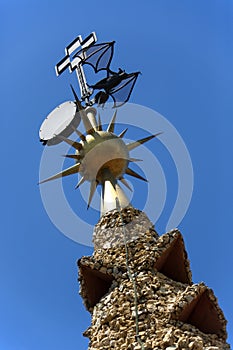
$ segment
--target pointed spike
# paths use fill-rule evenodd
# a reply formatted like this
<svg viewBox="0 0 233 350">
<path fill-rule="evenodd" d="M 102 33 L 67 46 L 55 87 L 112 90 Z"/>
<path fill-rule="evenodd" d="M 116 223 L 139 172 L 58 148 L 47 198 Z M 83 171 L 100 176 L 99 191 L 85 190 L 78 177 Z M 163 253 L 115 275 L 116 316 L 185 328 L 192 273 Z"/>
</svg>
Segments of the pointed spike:
<svg viewBox="0 0 233 350">
<path fill-rule="evenodd" d="M 78 131 L 80 130 L 76 130 L 76 133 L 80 138 L 83 142 L 86 142 L 86 136 L 84 135 L 80 132 Z"/>
<path fill-rule="evenodd" d="M 146 182 L 148 182 L 147 180 L 137 173 L 131 169 L 129 168 L 127 168 L 125 172 L 127 174 L 134 177 L 142 180 Z"/>
<path fill-rule="evenodd" d="M 55 135 L 59 138 L 65 142 L 73 147 L 77 150 L 80 151 L 83 147 L 82 148 L 82 144 L 79 143 L 69 139 L 61 135 Z"/>
<path fill-rule="evenodd" d="M 139 140 L 131 143 L 127 145 L 126 145 L 128 149 L 128 151 L 130 151 L 144 143 L 154 138 L 155 137 L 156 137 L 161 134 L 161 133 L 161 132 L 154 135 L 152 135 L 150 136 Z"/>
<path fill-rule="evenodd" d="M 75 154 L 70 154 L 72 155 L 63 155 L 63 157 L 70 158 L 77 160 L 79 160 L 83 158 L 79 155 Z"/>
<path fill-rule="evenodd" d="M 87 209 L 89 209 L 90 205 L 96 189 L 97 185 L 97 184 L 96 180 L 94 180 L 92 181 L 91 182 L 89 196 L 88 202 Z"/>
<path fill-rule="evenodd" d="M 123 138 L 128 129 L 128 128 L 124 129 L 118 136 L 118 137 Z"/>
<path fill-rule="evenodd" d="M 83 184 L 86 180 L 87 179 L 83 176 L 79 181 L 75 188 L 76 189 L 78 189 L 82 183 Z"/>
<path fill-rule="evenodd" d="M 113 187 L 116 192 L 116 180 L 113 176 L 108 180 L 110 181 L 112 186 L 113 186 Z"/>
<path fill-rule="evenodd" d="M 78 173 L 79 171 L 80 163 L 76 164 L 64 170 L 63 171 L 56 174 L 38 183 L 40 184 L 53 180 L 57 179 L 58 178 L 73 174 Z"/>
<path fill-rule="evenodd" d="M 78 112 L 81 118 L 85 128 L 86 132 L 90 134 L 93 134 L 95 131 L 87 115 L 87 112 L 81 104 L 80 100 L 77 100 L 76 102 L 77 108 L 76 112 Z"/>
<path fill-rule="evenodd" d="M 132 188 L 131 187 L 127 181 L 127 180 L 122 177 L 123 178 L 118 179 L 132 192 Z"/>
<path fill-rule="evenodd" d="M 86 140 L 85 134 L 84 136 L 79 130 L 78 130 L 73 126 L 71 126 L 75 133 L 79 136 L 81 140 L 85 142 Z"/>
<path fill-rule="evenodd" d="M 129 158 L 129 162 L 139 162 L 144 160 L 141 159 L 133 158 Z"/>
<path fill-rule="evenodd" d="M 104 182 L 102 183 L 101 184 L 101 207 L 104 207 L 104 201 L 105 187 L 105 182 Z"/>
<path fill-rule="evenodd" d="M 88 117 L 87 116 L 85 109 L 84 111 L 83 109 L 80 113 L 82 120 L 83 123 L 86 131 L 87 133 L 92 135 L 93 133 L 94 135 L 95 131 Z"/>
<path fill-rule="evenodd" d="M 102 124 L 101 120 L 100 113 L 98 113 L 98 124 L 97 129 L 98 131 L 102 131 L 103 129 L 102 128 Z"/>
<path fill-rule="evenodd" d="M 87 133 L 92 134 L 95 132 L 91 123 L 88 117 L 86 112 L 73 88 L 71 84 L 71 88 L 74 95 L 77 108 L 76 112 L 78 112 L 79 113 L 82 120 Z"/>
<path fill-rule="evenodd" d="M 115 110 L 114 114 L 111 121 L 110 122 L 107 129 L 107 132 L 111 132 L 112 134 L 114 132 L 115 122 L 116 117 L 117 113 L 117 110 Z"/>
<path fill-rule="evenodd" d="M 84 113 L 84 108 L 81 103 L 81 102 L 78 97 L 72 85 L 70 84 L 73 94 L 75 98 L 75 101 L 77 108 L 76 112 L 79 112 L 82 119 L 83 119 L 82 116 L 83 111 Z"/>
<path fill-rule="evenodd" d="M 78 97 L 71 83 L 70 86 L 75 99 L 75 102 L 78 103 L 80 102 Z"/>
</svg>

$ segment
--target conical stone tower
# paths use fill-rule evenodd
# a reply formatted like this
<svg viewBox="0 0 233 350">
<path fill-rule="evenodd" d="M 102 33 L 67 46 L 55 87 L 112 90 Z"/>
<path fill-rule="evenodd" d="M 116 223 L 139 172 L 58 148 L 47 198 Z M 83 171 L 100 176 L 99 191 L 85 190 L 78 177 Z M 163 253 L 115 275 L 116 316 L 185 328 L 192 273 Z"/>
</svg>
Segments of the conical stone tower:
<svg viewBox="0 0 233 350">
<path fill-rule="evenodd" d="M 175 229 L 159 237 L 152 224 L 144 213 L 131 207 L 127 207 L 120 211 L 114 209 L 103 216 L 95 227 L 93 236 L 94 252 L 92 256 L 81 258 L 78 262 L 79 269 L 80 293 L 87 309 L 92 315 L 92 324 L 83 334 L 90 339 L 88 350 L 105 350 L 114 349 L 123 350 L 134 349 L 157 350 L 164 349 L 168 350 L 183 349 L 204 350 L 231 349 L 226 342 L 226 321 L 212 290 L 203 283 L 192 284 L 191 272 L 181 233 Z"/>
</svg>

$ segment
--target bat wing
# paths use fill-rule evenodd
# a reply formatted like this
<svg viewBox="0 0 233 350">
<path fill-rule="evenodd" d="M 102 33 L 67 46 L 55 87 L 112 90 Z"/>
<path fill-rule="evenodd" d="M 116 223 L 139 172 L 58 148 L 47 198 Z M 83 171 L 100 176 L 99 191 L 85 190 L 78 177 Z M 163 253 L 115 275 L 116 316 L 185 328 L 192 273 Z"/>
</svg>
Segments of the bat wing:
<svg viewBox="0 0 233 350">
<path fill-rule="evenodd" d="M 92 66 L 95 72 L 96 73 L 97 73 L 102 70 L 105 70 L 110 71 L 110 66 L 114 51 L 114 47 L 115 41 L 112 42 L 111 42 L 96 44 L 92 45 L 77 52 L 74 56 L 79 58 L 82 64 L 88 64 Z"/>
<path fill-rule="evenodd" d="M 114 106 L 112 107 L 116 108 L 121 106 L 126 103 L 129 99 L 137 79 L 140 72 L 137 72 L 133 73 L 127 74 L 127 76 L 114 88 L 109 91 L 109 94 L 112 98 L 114 102 Z"/>
</svg>

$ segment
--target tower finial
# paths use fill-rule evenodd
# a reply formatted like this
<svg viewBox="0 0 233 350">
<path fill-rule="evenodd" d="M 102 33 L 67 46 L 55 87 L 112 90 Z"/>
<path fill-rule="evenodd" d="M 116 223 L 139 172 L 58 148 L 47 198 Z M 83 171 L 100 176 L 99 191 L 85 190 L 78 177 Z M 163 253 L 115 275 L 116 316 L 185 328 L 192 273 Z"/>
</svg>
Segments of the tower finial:
<svg viewBox="0 0 233 350">
<path fill-rule="evenodd" d="M 118 136 L 114 133 L 117 111 L 115 111 L 106 131 L 104 132 L 99 113 L 97 122 L 96 117 L 96 109 L 91 106 L 95 103 L 104 105 L 107 99 L 111 96 L 114 102 L 114 107 L 118 107 L 128 101 L 138 76 L 140 72 L 130 73 L 126 73 L 122 68 L 117 72 L 112 71 L 110 67 L 113 56 L 115 42 L 96 43 L 97 39 L 94 32 L 83 40 L 80 35 L 65 48 L 65 56 L 56 66 L 56 73 L 59 75 L 69 68 L 70 72 L 76 71 L 81 94 L 80 100 L 72 84 L 71 89 L 74 96 L 74 102 L 68 100 L 63 108 L 58 107 L 53 115 L 48 116 L 45 127 L 43 123 L 40 133 L 41 135 L 41 140 L 49 145 L 55 143 L 50 140 L 55 138 L 56 143 L 63 141 L 75 149 L 75 153 L 66 155 L 66 157 L 74 160 L 75 164 L 65 170 L 42 181 L 41 183 L 57 179 L 72 174 L 80 174 L 81 178 L 77 184 L 76 189 L 86 181 L 90 182 L 90 189 L 87 208 L 89 208 L 97 186 L 100 185 L 102 189 L 101 214 L 105 214 L 108 211 L 116 208 L 116 198 L 118 198 L 121 208 L 123 208 L 129 205 L 129 201 L 119 183 L 120 180 L 127 188 L 131 190 L 131 188 L 124 176 L 129 175 L 145 181 L 147 180 L 128 167 L 129 162 L 136 161 L 136 159 L 130 157 L 129 152 L 133 149 L 158 135 L 153 135 L 137 141 L 127 144 L 122 140 L 127 129 L 123 130 Z M 106 73 L 106 77 L 91 86 L 87 83 L 84 70 L 84 65 L 89 65 L 93 68 L 95 73 L 102 71 Z M 85 135 L 76 129 L 82 120 L 86 133 Z M 75 131 L 80 139 L 79 143 L 78 141 L 67 138 Z M 62 117 L 62 123 L 58 125 L 58 118 L 56 119 L 58 111 Z M 99 90 L 92 100 L 91 97 L 95 90 Z M 67 108 L 68 105 L 72 107 L 72 116 Z M 52 124 L 52 131 L 47 132 Z M 46 134 L 53 136 L 47 139 Z M 48 127 L 48 118 L 50 124 Z"/>
</svg>

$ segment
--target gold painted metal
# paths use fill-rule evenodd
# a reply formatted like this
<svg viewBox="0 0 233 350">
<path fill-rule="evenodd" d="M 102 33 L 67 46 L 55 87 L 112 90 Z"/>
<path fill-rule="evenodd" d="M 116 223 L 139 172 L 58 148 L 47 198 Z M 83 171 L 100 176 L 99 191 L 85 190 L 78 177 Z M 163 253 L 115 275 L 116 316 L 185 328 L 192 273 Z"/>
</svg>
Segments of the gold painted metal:
<svg viewBox="0 0 233 350">
<path fill-rule="evenodd" d="M 86 181 L 90 181 L 90 190 L 88 203 L 89 208 L 97 186 L 102 185 L 101 215 L 108 211 L 116 208 L 116 197 L 122 209 L 129 205 L 129 201 L 124 192 L 118 183 L 119 179 L 127 188 L 132 189 L 124 177 L 124 173 L 145 181 L 147 180 L 128 167 L 129 162 L 141 161 L 138 159 L 130 158 L 129 151 L 159 135 L 160 134 L 153 135 L 126 145 L 122 139 L 127 129 L 123 131 L 117 136 L 114 132 L 116 116 L 115 112 L 108 126 L 106 131 L 103 131 L 100 116 L 98 116 L 98 123 L 96 119 L 96 111 L 93 107 L 89 107 L 85 110 L 80 107 L 80 114 L 87 134 L 84 135 L 75 129 L 76 134 L 81 138 L 80 142 L 73 141 L 64 137 L 60 137 L 75 149 L 75 154 L 65 156 L 74 159 L 75 165 L 61 172 L 42 181 L 42 183 L 75 173 L 80 173 L 81 177 L 76 187 L 77 188 Z"/>
</svg>

